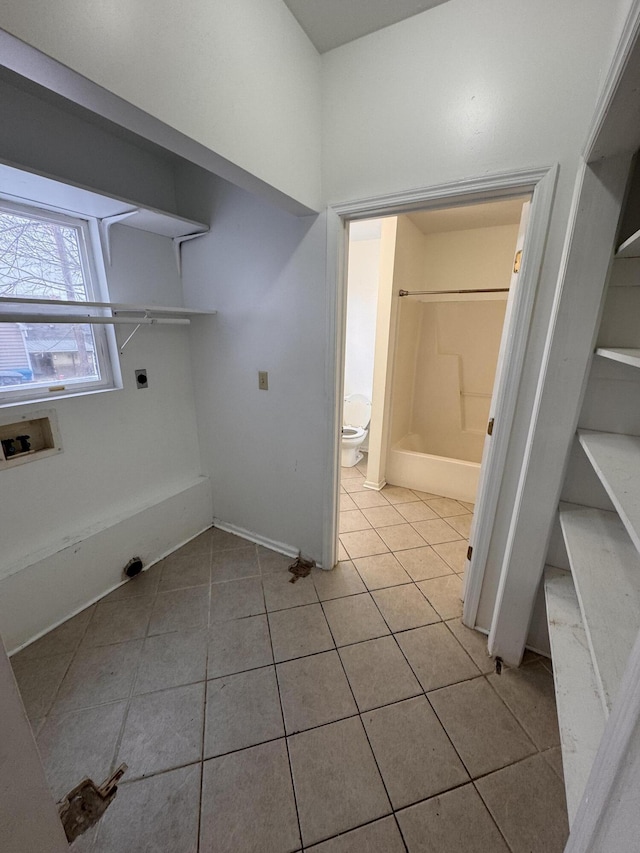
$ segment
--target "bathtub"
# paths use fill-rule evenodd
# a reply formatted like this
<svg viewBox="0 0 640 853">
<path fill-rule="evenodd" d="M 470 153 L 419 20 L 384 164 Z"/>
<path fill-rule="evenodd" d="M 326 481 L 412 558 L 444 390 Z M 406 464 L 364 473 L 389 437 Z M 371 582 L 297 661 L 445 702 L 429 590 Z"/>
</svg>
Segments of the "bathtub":
<svg viewBox="0 0 640 853">
<path fill-rule="evenodd" d="M 416 434 L 408 434 L 392 446 L 387 459 L 385 479 L 387 483 L 469 502 L 475 502 L 480 470 L 480 463 L 433 455 L 423 452 L 424 439 Z"/>
</svg>

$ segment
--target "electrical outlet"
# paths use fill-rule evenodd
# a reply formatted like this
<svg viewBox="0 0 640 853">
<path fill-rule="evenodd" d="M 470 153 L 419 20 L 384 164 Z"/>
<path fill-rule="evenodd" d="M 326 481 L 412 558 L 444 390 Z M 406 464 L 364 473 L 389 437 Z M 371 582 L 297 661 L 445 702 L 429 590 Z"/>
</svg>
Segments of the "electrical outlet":
<svg viewBox="0 0 640 853">
<path fill-rule="evenodd" d="M 148 388 L 148 377 L 146 369 L 140 369 L 135 371 L 136 383 L 138 389 L 143 389 Z"/>
<path fill-rule="evenodd" d="M 260 390 L 268 390 L 268 371 L 258 371 L 258 377 L 259 381 L 258 386 Z"/>
</svg>

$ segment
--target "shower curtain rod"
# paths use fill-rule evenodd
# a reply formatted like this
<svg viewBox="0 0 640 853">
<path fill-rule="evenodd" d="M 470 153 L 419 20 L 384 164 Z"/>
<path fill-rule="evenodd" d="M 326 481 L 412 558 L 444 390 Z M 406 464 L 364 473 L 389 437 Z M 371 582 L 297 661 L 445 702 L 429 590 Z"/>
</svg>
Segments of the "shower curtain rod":
<svg viewBox="0 0 640 853">
<path fill-rule="evenodd" d="M 508 292 L 510 288 L 495 288 L 491 289 L 474 289 L 452 290 L 436 290 L 414 291 L 399 290 L 399 296 L 402 297 L 416 295 L 433 295 L 456 294 L 489 293 Z"/>
</svg>

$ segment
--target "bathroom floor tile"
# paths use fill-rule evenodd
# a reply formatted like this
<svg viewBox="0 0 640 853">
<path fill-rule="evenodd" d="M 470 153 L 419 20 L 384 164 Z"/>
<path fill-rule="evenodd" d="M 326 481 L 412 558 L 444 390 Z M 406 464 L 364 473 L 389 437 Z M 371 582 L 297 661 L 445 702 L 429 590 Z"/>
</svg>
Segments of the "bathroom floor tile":
<svg viewBox="0 0 640 853">
<path fill-rule="evenodd" d="M 425 542 L 422 538 L 411 525 L 407 523 L 381 528 L 378 532 L 385 543 L 391 551 L 398 551 L 417 547 L 424 546 Z"/>
<path fill-rule="evenodd" d="M 405 853 L 405 847 L 399 830 L 394 818 L 390 816 L 345 833 L 314 846 L 305 849 L 310 853 L 364 853 Z"/>
<path fill-rule="evenodd" d="M 265 612 L 264 596 L 260 577 L 255 577 L 221 583 L 211 584 L 210 619 L 211 623 L 227 621 L 260 614 Z"/>
<path fill-rule="evenodd" d="M 279 662 L 329 650 L 335 647 L 333 639 L 320 603 L 269 613 L 268 617 L 275 661 Z"/>
<path fill-rule="evenodd" d="M 92 853 L 113 853 L 117 851 L 169 851 L 173 853 L 196 853 L 198 839 L 199 799 L 201 779 L 201 764 L 193 764 L 146 778 L 120 784 L 118 794 L 100 820 L 97 837 Z M 70 849 L 75 853 L 77 841 Z"/>
<path fill-rule="evenodd" d="M 520 723 L 540 751 L 556 746 L 560 743 L 553 676 L 539 661 L 517 669 L 505 668 L 500 675 L 493 673 L 487 679 Z"/>
<path fill-rule="evenodd" d="M 340 470 L 340 478 L 341 482 L 349 479 L 353 479 L 360 478 L 364 476 L 362 472 L 358 469 L 357 465 L 346 467 L 342 466 Z"/>
<path fill-rule="evenodd" d="M 338 551 L 337 555 L 338 561 L 346 561 L 350 559 L 348 554 L 346 550 L 340 541 L 338 543 Z"/>
<path fill-rule="evenodd" d="M 367 508 L 362 511 L 368 522 L 376 529 L 404 523 L 405 519 L 392 505 L 388 504 L 386 506 L 382 506 Z"/>
<path fill-rule="evenodd" d="M 202 760 L 202 739 L 204 716 L 205 682 L 137 696 L 131 700 L 117 759 L 118 763 L 126 762 L 129 768 L 127 779 L 137 778 Z"/>
<path fill-rule="evenodd" d="M 479 670 L 461 646 L 448 630 L 444 624 L 439 623 L 402 632 L 396 635 L 397 641 L 425 691 L 431 690 L 479 676 Z"/>
<path fill-rule="evenodd" d="M 425 501 L 432 499 L 440 498 L 441 496 L 434 494 L 425 492 L 418 490 L 412 489 L 413 494 L 420 500 Z"/>
<path fill-rule="evenodd" d="M 354 565 L 369 590 L 409 583 L 411 579 L 401 566 L 396 556 L 389 552 L 385 554 L 355 559 Z"/>
<path fill-rule="evenodd" d="M 439 516 L 445 518 L 452 516 L 466 515 L 469 512 L 458 501 L 447 498 L 432 498 L 426 500 L 428 507 L 434 511 Z"/>
<path fill-rule="evenodd" d="M 207 626 L 208 620 L 209 594 L 209 587 L 199 587 L 163 592 L 158 594 L 153 607 L 148 631 L 150 635 L 169 632 L 191 628 L 202 628 Z"/>
<path fill-rule="evenodd" d="M 266 666 L 274 663 L 267 619 L 266 615 L 257 615 L 246 618 L 212 624 L 209 633 L 209 645 L 207 669 L 207 675 L 209 679 Z"/>
<path fill-rule="evenodd" d="M 342 487 L 346 493 L 351 494 L 355 492 L 363 491 L 365 489 L 364 485 L 365 481 L 364 477 L 360 475 L 359 476 L 348 479 L 342 481 Z"/>
<path fill-rule="evenodd" d="M 426 600 L 415 584 L 406 584 L 373 591 L 372 595 L 385 620 L 393 632 L 410 629 L 440 621 L 440 617 Z"/>
<path fill-rule="evenodd" d="M 418 581 L 451 574 L 454 570 L 438 555 L 433 547 L 426 545 L 422 547 L 401 551 L 396 554 L 398 560 L 406 571 L 414 581 Z"/>
<path fill-rule="evenodd" d="M 469 781 L 469 776 L 426 698 L 421 696 L 364 713 L 362 720 L 394 809 L 398 809 L 440 793 Z"/>
<path fill-rule="evenodd" d="M 93 647 L 80 647 L 62 682 L 51 711 L 56 714 L 127 698 L 131 692 L 143 644 L 143 640 L 135 640 L 115 645 Z"/>
<path fill-rule="evenodd" d="M 371 529 L 372 525 L 358 508 L 350 511 L 341 511 L 339 514 L 339 533 L 347 533 L 367 529 Z"/>
<path fill-rule="evenodd" d="M 541 753 L 541 754 L 554 771 L 563 784 L 564 786 L 564 773 L 562 757 L 562 752 L 560 747 L 554 747 L 552 748 Z"/>
<path fill-rule="evenodd" d="M 212 583 L 235 580 L 260 575 L 256 546 L 253 546 L 218 552 L 214 551 L 211 560 L 211 579 Z"/>
<path fill-rule="evenodd" d="M 198 629 L 157 635 L 146 638 L 140 658 L 134 693 L 139 694 L 175 687 L 204 680 L 206 676 L 207 644 L 207 629 Z"/>
<path fill-rule="evenodd" d="M 58 801 L 82 779 L 87 776 L 100 782 L 109 775 L 127 704 L 124 700 L 115 703 L 48 717 L 37 738 L 38 748 L 53 798 Z"/>
<path fill-rule="evenodd" d="M 454 574 L 418 582 L 417 586 L 426 597 L 430 603 L 443 619 L 450 619 L 462 617 L 462 602 L 461 598 L 463 589 L 462 578 Z"/>
<path fill-rule="evenodd" d="M 468 544 L 468 540 L 464 539 L 452 542 L 437 544 L 433 546 L 435 552 L 452 568 L 454 572 L 461 574 L 465 571 L 467 556 Z"/>
<path fill-rule="evenodd" d="M 390 550 L 374 529 L 367 530 L 341 534 L 340 539 L 350 559 L 353 559 L 385 553 Z"/>
<path fill-rule="evenodd" d="M 251 543 L 247 540 L 233 534 L 215 527 L 210 529 L 210 537 L 212 554 L 221 551 L 250 547 Z"/>
<path fill-rule="evenodd" d="M 358 507 L 354 500 L 347 494 L 341 494 L 340 496 L 339 507 L 340 511 L 348 511 L 357 510 Z"/>
<path fill-rule="evenodd" d="M 495 671 L 495 661 L 489 656 L 487 644 L 487 635 L 463 625 L 461 619 L 447 620 L 446 625 L 472 659 L 481 672 L 486 673 L 491 673 Z"/>
<path fill-rule="evenodd" d="M 361 509 L 384 506 L 388 506 L 389 503 L 383 493 L 375 490 L 363 490 L 363 491 L 352 494 L 351 497 L 354 503 Z"/>
<path fill-rule="evenodd" d="M 107 645 L 134 639 L 143 638 L 146 634 L 154 600 L 150 597 L 135 597 L 114 602 L 101 601 L 97 606 L 83 638 L 83 645 L 92 646 Z"/>
<path fill-rule="evenodd" d="M 398 514 L 402 516 L 405 521 L 410 522 L 437 519 L 439 516 L 422 501 L 417 501 L 397 505 Z"/>
<path fill-rule="evenodd" d="M 420 694 L 422 689 L 393 637 L 388 636 L 344 647 L 338 650 L 359 708 L 361 712 L 402 700 Z"/>
<path fill-rule="evenodd" d="M 35 641 L 12 657 L 11 661 L 14 665 L 18 660 L 22 664 L 27 661 L 57 655 L 74 653 L 78 647 L 84 635 L 95 610 L 95 605 L 92 605 Z"/>
<path fill-rule="evenodd" d="M 397 817 L 409 853 L 489 853 L 509 853 L 509 849 L 473 785 L 469 784 L 416 804 L 398 812 Z"/>
<path fill-rule="evenodd" d="M 257 546 L 257 551 L 260 573 L 264 575 L 285 570 L 293 563 L 295 558 L 261 546 Z"/>
<path fill-rule="evenodd" d="M 311 574 L 318 596 L 321 601 L 367 592 L 365 584 L 351 561 L 341 561 L 331 570 L 313 569 Z"/>
<path fill-rule="evenodd" d="M 473 518 L 473 514 L 466 514 L 464 515 L 459 515 L 451 517 L 447 517 L 447 521 L 455 530 L 459 532 L 461 536 L 468 540 L 471 530 L 471 526 Z"/>
<path fill-rule="evenodd" d="M 476 786 L 481 796 L 514 853 L 563 853 L 569 832 L 566 814 L 565 792 L 563 784 L 541 755 L 536 755 L 477 780 Z"/>
<path fill-rule="evenodd" d="M 209 528 L 195 537 L 170 555 L 178 558 L 189 557 L 200 554 L 206 554 L 211 552 L 214 530 L 213 528 Z"/>
<path fill-rule="evenodd" d="M 411 502 L 415 501 L 415 494 L 410 490 L 405 488 L 394 486 L 385 486 L 381 492 L 390 503 L 395 505 L 398 504 Z"/>
<path fill-rule="evenodd" d="M 274 666 L 270 666 L 212 680 L 207 683 L 206 719 L 204 749 L 204 757 L 209 758 L 284 736 L 284 727 Z"/>
<path fill-rule="evenodd" d="M 286 570 L 269 574 L 262 579 L 267 611 L 275 611 L 317 602 L 318 598 L 312 578 L 309 576 L 297 579 L 295 583 L 291 582 L 294 576 Z"/>
<path fill-rule="evenodd" d="M 32 660 L 21 658 L 21 652 L 11 658 L 11 663 L 25 709 L 30 720 L 34 720 L 47 714 L 60 688 L 63 683 L 73 658 L 72 654 L 58 654 L 43 658 L 39 658 Z"/>
<path fill-rule="evenodd" d="M 162 591 L 210 584 L 210 569 L 211 557 L 209 552 L 185 557 L 176 557 L 172 554 L 157 565 L 161 573 L 159 588 Z"/>
<path fill-rule="evenodd" d="M 389 629 L 369 593 L 327 601 L 323 603 L 324 612 L 337 646 L 342 646 L 367 640 L 389 634 Z"/>
<path fill-rule="evenodd" d="M 536 748 L 514 717 L 483 677 L 479 677 L 429 693 L 429 700 L 472 778 L 477 778 L 533 754 Z"/>
<path fill-rule="evenodd" d="M 432 545 L 452 541 L 463 538 L 460 533 L 451 526 L 443 519 L 437 519 L 412 523 L 413 527 L 420 535 L 426 543 Z"/>
<path fill-rule="evenodd" d="M 278 851 L 282 853 L 291 853 L 300 849 L 300 841 L 294 796 L 285 741 L 281 739 L 206 761 L 203 766 L 202 809 L 200 837 L 200 850 L 204 853 L 238 853 L 242 851 Z"/>
<path fill-rule="evenodd" d="M 358 713 L 352 694 L 337 651 L 331 651 L 296 659 L 277 665 L 277 676 L 285 723 L 286 733 L 290 734 L 338 720 Z"/>
<path fill-rule="evenodd" d="M 303 842 L 306 847 L 390 813 L 391 809 L 383 784 L 361 722 L 357 716 L 294 735 L 288 738 L 290 756 Z"/>
</svg>

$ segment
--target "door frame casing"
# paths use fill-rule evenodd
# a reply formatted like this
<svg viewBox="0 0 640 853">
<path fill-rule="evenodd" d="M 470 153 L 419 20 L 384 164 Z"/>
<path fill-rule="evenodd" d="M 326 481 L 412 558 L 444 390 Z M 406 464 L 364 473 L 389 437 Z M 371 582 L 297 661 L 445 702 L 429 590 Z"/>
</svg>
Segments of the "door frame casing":
<svg viewBox="0 0 640 853">
<path fill-rule="evenodd" d="M 505 348 L 505 364 L 499 385 L 494 391 L 495 428 L 487 451 L 482 478 L 485 482 L 476 505 L 473 559 L 467 566 L 463 622 L 474 628 L 494 522 L 523 366 L 536 292 L 538 287 L 558 170 L 555 164 L 542 168 L 511 171 L 331 205 L 327 217 L 327 358 L 326 373 L 329 416 L 328 429 L 329 443 L 327 457 L 331 464 L 326 479 L 323 550 L 323 567 L 330 569 L 337 563 L 340 452 L 346 323 L 348 223 L 352 221 L 433 209 L 493 201 L 531 193 L 531 212 L 525 242 L 518 292 L 515 296 L 509 329 L 502 331 L 509 336 Z"/>
</svg>

